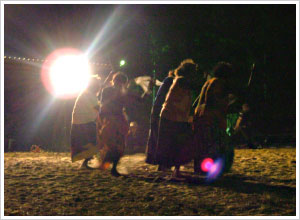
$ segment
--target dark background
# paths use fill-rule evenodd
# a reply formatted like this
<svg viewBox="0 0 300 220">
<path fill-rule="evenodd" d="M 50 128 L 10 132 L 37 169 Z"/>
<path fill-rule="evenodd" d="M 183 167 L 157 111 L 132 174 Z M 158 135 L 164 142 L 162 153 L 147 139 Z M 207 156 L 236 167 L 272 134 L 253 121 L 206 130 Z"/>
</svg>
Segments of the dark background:
<svg viewBox="0 0 300 220">
<path fill-rule="evenodd" d="M 201 4 L 183 5 L 87 5 L 80 4 L 56 5 L 41 4 L 33 5 L 4 4 L 4 53 L 6 57 L 4 64 L 4 111 L 5 147 L 11 137 L 14 141 L 17 150 L 28 150 L 32 144 L 40 144 L 45 150 L 64 151 L 70 149 L 65 141 L 69 134 L 71 114 L 75 100 L 54 100 L 42 85 L 40 77 L 42 63 L 12 59 L 20 57 L 45 59 L 53 50 L 64 47 L 72 47 L 89 52 L 91 62 L 110 63 L 117 69 L 119 60 L 126 59 L 127 65 L 121 69 L 126 72 L 131 80 L 136 76 L 156 74 L 158 80 L 163 80 L 169 69 L 176 68 L 183 59 L 192 58 L 199 66 L 199 79 L 204 71 L 209 72 L 218 61 L 226 61 L 232 63 L 235 69 L 232 81 L 236 88 L 236 93 L 243 102 L 246 98 L 256 112 L 259 123 L 257 129 L 261 136 L 272 134 L 296 134 L 296 6 L 280 4 L 205 5 Z M 139 133 L 142 143 L 145 143 L 148 131 L 152 96 L 147 96 L 143 103 L 132 103 L 132 108 L 128 110 L 130 121 L 137 121 L 139 125 Z M 94 72 L 103 77 L 111 70 L 94 65 Z M 253 62 L 256 66 L 250 88 L 246 88 Z"/>
</svg>

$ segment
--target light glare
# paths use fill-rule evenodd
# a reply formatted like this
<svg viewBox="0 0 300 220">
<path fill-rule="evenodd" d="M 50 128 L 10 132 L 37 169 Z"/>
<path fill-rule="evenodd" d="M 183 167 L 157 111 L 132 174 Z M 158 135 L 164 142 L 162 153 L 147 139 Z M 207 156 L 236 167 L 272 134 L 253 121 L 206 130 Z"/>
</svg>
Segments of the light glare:
<svg viewBox="0 0 300 220">
<path fill-rule="evenodd" d="M 57 58 L 54 62 L 50 68 L 50 79 L 54 89 L 54 94 L 57 96 L 71 95 L 74 94 L 79 93 L 85 89 L 88 85 L 90 78 L 90 69 L 88 61 L 86 57 L 82 55 L 64 55 Z"/>
<path fill-rule="evenodd" d="M 212 167 L 214 163 L 213 159 L 209 158 L 206 158 L 202 161 L 201 166 L 202 171 L 206 172 L 210 171 L 210 170 Z"/>
<path fill-rule="evenodd" d="M 120 66 L 124 66 L 126 64 L 125 60 L 121 60 L 120 62 Z"/>
</svg>

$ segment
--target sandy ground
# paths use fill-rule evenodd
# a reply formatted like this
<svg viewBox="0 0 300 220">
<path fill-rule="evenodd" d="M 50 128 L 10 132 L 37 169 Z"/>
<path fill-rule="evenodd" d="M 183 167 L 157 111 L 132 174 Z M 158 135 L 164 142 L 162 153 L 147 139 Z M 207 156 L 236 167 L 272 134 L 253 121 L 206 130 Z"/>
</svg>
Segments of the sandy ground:
<svg viewBox="0 0 300 220">
<path fill-rule="evenodd" d="M 69 153 L 5 153 L 4 182 L 4 215 L 27 216 L 165 216 L 291 216 L 296 215 L 296 150 L 294 146 L 290 148 L 268 149 L 241 149 L 235 150 L 235 160 L 231 171 L 212 183 L 207 183 L 204 176 L 194 175 L 192 163 L 184 166 L 183 170 L 186 178 L 178 179 L 169 179 L 171 172 L 164 173 L 156 171 L 156 166 L 145 164 L 145 154 L 126 155 L 122 159 L 117 170 L 125 176 L 117 177 L 111 176 L 109 169 L 104 171 L 78 169 L 81 162 L 71 162 Z"/>
</svg>

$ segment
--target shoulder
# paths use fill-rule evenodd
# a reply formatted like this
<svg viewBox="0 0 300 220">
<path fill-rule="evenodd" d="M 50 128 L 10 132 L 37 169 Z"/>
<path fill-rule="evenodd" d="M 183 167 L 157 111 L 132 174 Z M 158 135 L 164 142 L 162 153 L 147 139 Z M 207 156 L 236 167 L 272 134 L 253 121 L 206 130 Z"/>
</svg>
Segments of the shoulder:
<svg viewBox="0 0 300 220">
<path fill-rule="evenodd" d="M 111 87 L 106 87 L 105 89 L 104 87 L 101 93 L 101 98 L 104 99 L 105 99 L 111 95 L 113 91 L 113 88 Z"/>
<path fill-rule="evenodd" d="M 180 78 L 176 78 L 176 85 L 184 89 L 190 89 L 190 83 L 186 78 L 182 77 Z"/>
<path fill-rule="evenodd" d="M 168 88 L 172 85 L 173 81 L 174 78 L 172 77 L 168 77 L 164 79 L 161 86 L 163 88 Z"/>
<path fill-rule="evenodd" d="M 102 94 L 106 94 L 110 93 L 114 91 L 114 88 L 112 87 L 105 87 L 104 89 L 103 87 Z"/>
<path fill-rule="evenodd" d="M 163 83 L 172 83 L 174 78 L 172 77 L 166 77 L 163 81 Z"/>
<path fill-rule="evenodd" d="M 211 82 L 208 88 L 212 93 L 219 94 L 223 94 L 222 96 L 226 94 L 224 93 L 227 93 L 227 91 L 223 80 L 216 78 L 215 80 L 211 81 Z"/>
<path fill-rule="evenodd" d="M 223 87 L 223 83 L 224 85 L 223 81 L 218 78 L 213 78 L 207 81 L 207 82 L 210 86 L 211 87 L 219 87 L 217 88 L 222 87 Z"/>
</svg>

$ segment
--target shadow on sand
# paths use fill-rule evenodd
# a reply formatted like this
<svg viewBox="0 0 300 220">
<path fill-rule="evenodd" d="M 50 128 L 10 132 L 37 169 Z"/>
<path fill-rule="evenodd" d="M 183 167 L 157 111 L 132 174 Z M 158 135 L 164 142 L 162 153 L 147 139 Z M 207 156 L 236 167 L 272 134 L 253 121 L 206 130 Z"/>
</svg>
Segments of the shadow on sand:
<svg viewBox="0 0 300 220">
<path fill-rule="evenodd" d="M 213 181 L 208 181 L 205 176 L 195 175 L 191 173 L 187 172 L 182 172 L 183 175 L 182 178 L 172 178 L 166 175 L 153 174 L 145 175 L 139 174 L 141 175 L 135 174 L 123 175 L 123 178 L 135 178 L 149 182 L 167 182 L 175 184 L 181 183 L 179 184 L 185 183 L 191 185 L 198 185 L 218 187 L 225 188 L 238 193 L 255 194 L 273 193 L 282 198 L 291 198 L 292 195 L 296 196 L 296 188 L 288 186 L 280 185 L 271 185 L 266 183 L 272 182 L 272 180 L 266 178 L 262 179 L 256 178 L 250 176 L 246 176 L 234 174 L 226 174 Z"/>
</svg>

